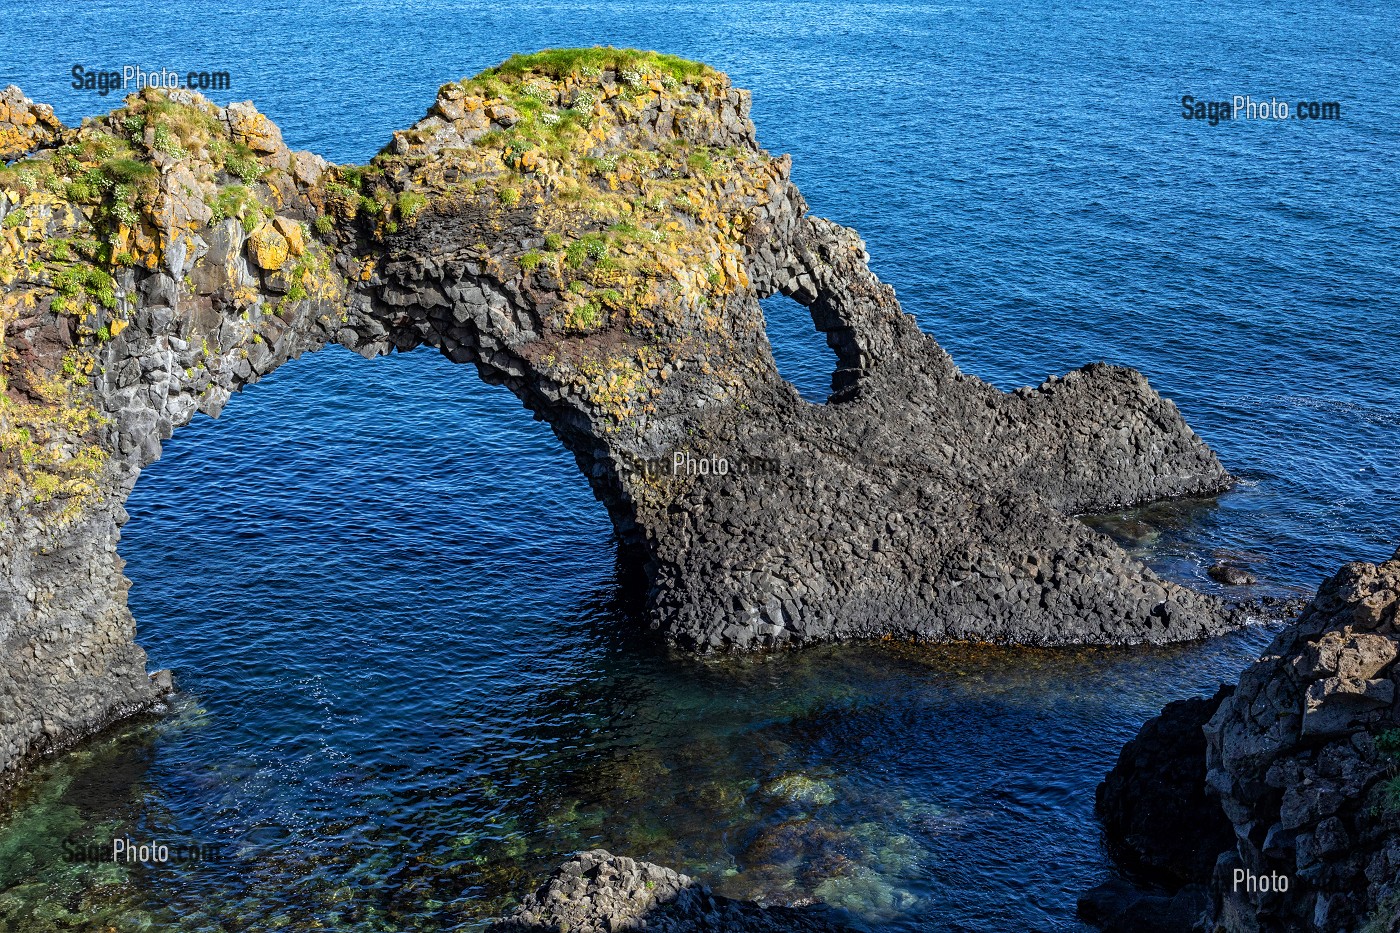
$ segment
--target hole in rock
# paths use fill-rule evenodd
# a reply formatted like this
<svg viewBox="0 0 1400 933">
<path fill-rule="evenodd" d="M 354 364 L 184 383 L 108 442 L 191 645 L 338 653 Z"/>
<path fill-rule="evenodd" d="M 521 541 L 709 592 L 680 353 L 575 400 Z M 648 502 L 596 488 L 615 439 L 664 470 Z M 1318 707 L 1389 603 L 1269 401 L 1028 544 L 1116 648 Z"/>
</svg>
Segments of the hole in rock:
<svg viewBox="0 0 1400 933">
<path fill-rule="evenodd" d="M 824 405 L 832 391 L 832 378 L 837 361 L 834 353 L 827 344 L 825 335 L 816 329 L 809 310 L 792 298 L 779 293 L 761 302 L 767 325 L 767 332 L 780 375 L 795 387 L 805 400 Z"/>
<path fill-rule="evenodd" d="M 256 871 L 260 895 L 254 926 L 284 914 L 296 930 L 352 876 L 368 901 L 394 904 L 394 928 L 416 928 L 418 916 L 449 916 L 461 927 L 513 890 L 491 866 L 508 863 L 538 877 L 585 843 L 586 825 L 566 837 L 534 814 L 535 786 L 553 787 L 569 767 L 528 766 L 567 757 L 612 708 L 604 671 L 611 655 L 633 656 L 606 637 L 620 631 L 615 539 L 606 513 L 560 442 L 505 389 L 483 384 L 473 366 L 456 365 L 428 349 L 366 361 L 336 346 L 284 366 L 231 399 L 221 419 L 200 416 L 176 433 L 136 485 L 120 546 L 132 584 L 130 603 L 152 668 L 173 667 L 180 690 L 146 758 L 129 761 L 101 792 L 123 804 L 121 835 L 219 847 L 219 857 L 191 870 L 138 873 L 132 884 L 140 903 L 211 905 L 202 926 L 247 909 L 247 878 Z M 458 865 L 463 850 L 483 854 L 484 869 L 416 872 L 411 897 L 389 853 L 422 853 L 425 865 Z M 111 838 L 111 819 L 101 829 L 75 828 L 73 839 Z M 511 825 L 510 850 L 489 841 Z M 333 882 L 308 882 L 307 865 Z M 175 928 L 163 915 L 153 928 Z"/>
<path fill-rule="evenodd" d="M 131 519 L 122 532 L 121 550 L 133 585 L 129 599 L 152 668 L 174 666 L 183 686 L 221 706 L 269 705 L 309 715 L 325 702 L 327 715 L 349 697 L 394 693 L 463 697 L 488 688 L 532 648 L 574 626 L 580 595 L 608 586 L 616 574 L 616 545 L 610 521 L 568 451 L 507 390 L 483 384 L 473 366 L 457 366 L 427 348 L 368 361 L 335 346 L 290 363 L 233 397 L 219 420 L 199 416 L 165 443 L 162 459 L 145 470 L 127 504 Z M 252 734 L 228 739 L 255 749 L 261 742 Z M 382 735 L 362 725 L 351 731 L 358 735 Z M 395 725 L 413 729 L 412 716 Z"/>
</svg>

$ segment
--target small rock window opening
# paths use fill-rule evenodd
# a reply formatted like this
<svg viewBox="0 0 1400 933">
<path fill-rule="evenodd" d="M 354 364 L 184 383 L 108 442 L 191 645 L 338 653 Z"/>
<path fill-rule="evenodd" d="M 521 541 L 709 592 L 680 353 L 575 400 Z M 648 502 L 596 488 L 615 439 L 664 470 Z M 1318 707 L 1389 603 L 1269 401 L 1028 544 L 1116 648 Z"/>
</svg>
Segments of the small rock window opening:
<svg viewBox="0 0 1400 933">
<path fill-rule="evenodd" d="M 767 332 L 780 375 L 795 387 L 805 400 L 824 405 L 832 391 L 832 378 L 837 362 L 835 354 L 827 344 L 825 335 L 816 329 L 809 309 L 788 296 L 777 294 L 760 302 L 768 325 Z"/>
</svg>

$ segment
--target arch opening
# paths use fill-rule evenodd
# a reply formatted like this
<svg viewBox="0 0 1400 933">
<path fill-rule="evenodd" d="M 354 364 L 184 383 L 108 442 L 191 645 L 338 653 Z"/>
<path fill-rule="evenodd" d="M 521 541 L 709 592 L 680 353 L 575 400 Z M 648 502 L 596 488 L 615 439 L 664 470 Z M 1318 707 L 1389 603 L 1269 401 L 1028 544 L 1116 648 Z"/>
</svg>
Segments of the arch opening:
<svg viewBox="0 0 1400 933">
<path fill-rule="evenodd" d="M 823 333 L 816 328 L 809 309 L 790 296 L 779 292 L 761 301 L 772 352 L 780 375 L 795 388 L 806 401 L 816 404 L 826 404 L 834 390 L 834 375 L 839 362 Z"/>
<path fill-rule="evenodd" d="M 162 641 L 189 626 L 204 645 L 195 673 L 215 679 L 243 666 L 275 680 L 301 663 L 286 639 L 313 639 L 324 624 L 328 643 L 311 654 L 337 653 L 366 638 L 377 679 L 402 677 L 405 663 L 429 680 L 447 669 L 470 670 L 514 651 L 508 643 L 542 637 L 577 604 L 578 594 L 616 586 L 616 542 L 611 525 L 566 451 L 545 425 L 525 415 L 517 398 L 481 382 L 473 367 L 456 365 L 430 347 L 363 360 L 335 345 L 267 374 L 255 388 L 241 392 L 218 419 L 196 418 L 163 444 L 165 456 L 145 469 L 128 499 L 120 551 L 126 559 L 137 638 L 155 667 L 177 667 L 188 661 Z M 423 620 L 473 631 L 475 647 L 458 657 L 431 640 L 401 633 Z"/>
</svg>

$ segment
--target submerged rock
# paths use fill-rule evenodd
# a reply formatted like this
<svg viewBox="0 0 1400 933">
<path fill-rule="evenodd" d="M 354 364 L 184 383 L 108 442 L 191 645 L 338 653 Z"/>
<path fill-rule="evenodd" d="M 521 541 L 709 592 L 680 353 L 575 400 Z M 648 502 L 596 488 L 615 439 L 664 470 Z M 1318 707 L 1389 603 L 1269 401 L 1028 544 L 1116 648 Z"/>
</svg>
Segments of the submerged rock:
<svg viewBox="0 0 1400 933">
<path fill-rule="evenodd" d="M 764 786 L 764 791 L 773 796 L 795 803 L 806 804 L 810 806 L 824 806 L 837 800 L 837 792 L 831 781 L 812 777 L 801 773 L 790 773 L 775 779 Z"/>
<path fill-rule="evenodd" d="M 1138 864 L 1190 866 L 1193 881 L 1200 864 L 1193 837 L 1205 823 L 1196 806 L 1185 807 L 1177 826 L 1166 816 L 1183 802 L 1211 795 L 1233 830 L 1209 872 L 1209 901 L 1197 928 L 1221 933 L 1391 931 L 1400 928 L 1400 706 L 1396 703 L 1400 649 L 1400 550 L 1386 564 L 1350 563 L 1324 584 L 1298 621 L 1282 632 L 1228 695 L 1217 696 L 1218 707 L 1202 727 L 1202 740 L 1155 741 L 1164 720 L 1174 720 L 1181 735 L 1194 731 L 1209 706 L 1173 704 L 1123 751 L 1123 760 L 1134 759 L 1137 774 L 1172 774 L 1163 782 L 1110 780 L 1112 808 L 1159 815 L 1136 823 L 1137 832 L 1120 835 Z"/>
<path fill-rule="evenodd" d="M 607 933 L 624 930 L 642 930 L 664 933 L 833 933 L 846 929 L 820 908 L 767 907 L 751 902 L 734 900 L 713 894 L 706 886 L 664 867 L 596 850 L 578 854 L 563 864 L 507 918 L 489 927 L 489 933 Z"/>
<path fill-rule="evenodd" d="M 588 48 L 519 56 L 474 78 L 445 84 L 427 115 L 364 166 L 333 166 L 285 147 L 280 130 L 248 103 L 221 108 L 188 91 L 144 91 L 107 116 L 24 136 L 25 159 L 0 167 L 0 313 L 4 390 L 0 395 L 0 682 L 0 771 L 154 701 L 115 549 L 127 494 L 176 429 L 302 353 L 336 342 L 368 357 L 428 345 L 513 392 L 567 447 L 611 517 L 627 562 L 644 575 L 650 624 L 672 643 L 696 649 L 743 649 L 879 636 L 1040 644 L 1165 642 L 1209 636 L 1231 625 L 1216 601 L 1165 581 L 1074 517 L 1167 497 L 1215 495 L 1231 482 L 1215 455 L 1137 371 L 1098 364 L 1009 394 L 962 372 L 869 269 L 866 247 L 854 231 L 809 214 L 784 158 L 759 147 L 746 93 L 706 66 L 654 53 Z M 808 405 L 776 371 L 759 300 L 781 292 L 806 306 L 835 354 L 829 404 Z M 39 127 L 43 112 L 10 93 L 9 113 Z"/>
<path fill-rule="evenodd" d="M 1209 568 L 1207 572 L 1211 579 L 1224 585 L 1233 586 L 1244 586 L 1256 584 L 1257 580 L 1254 576 L 1238 566 L 1224 562 L 1219 562 Z"/>
</svg>

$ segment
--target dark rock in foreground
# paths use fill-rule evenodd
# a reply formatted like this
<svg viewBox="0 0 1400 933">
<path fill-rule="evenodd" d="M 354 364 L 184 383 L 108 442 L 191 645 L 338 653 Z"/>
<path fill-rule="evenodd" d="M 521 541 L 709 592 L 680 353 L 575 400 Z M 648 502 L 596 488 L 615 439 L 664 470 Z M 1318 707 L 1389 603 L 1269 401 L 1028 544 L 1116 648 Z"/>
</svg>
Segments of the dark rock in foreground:
<svg viewBox="0 0 1400 933">
<path fill-rule="evenodd" d="M 490 927 L 488 933 L 612 933 L 623 930 L 650 931 L 654 933 L 834 933 L 849 929 L 829 919 L 821 908 L 766 907 L 715 895 L 696 881 L 663 867 L 597 850 L 578 854 L 558 868 L 510 917 Z"/>
<path fill-rule="evenodd" d="M 1096 804 L 1109 846 L 1137 877 L 1175 889 L 1187 884 L 1208 882 L 1218 855 L 1233 843 L 1233 827 L 1221 809 L 1220 801 L 1206 791 L 1206 743 L 1202 729 L 1234 689 L 1225 686 L 1212 699 L 1196 698 L 1169 703 L 1158 716 L 1145 723 L 1137 737 L 1124 747 L 1117 764 L 1097 790 Z"/>
<path fill-rule="evenodd" d="M 1185 885 L 1174 894 L 1145 891 L 1130 882 L 1117 880 L 1108 882 L 1085 893 L 1078 901 L 1078 917 L 1098 927 L 1106 933 L 1187 933 L 1207 906 L 1209 894 L 1204 884 Z"/>
<path fill-rule="evenodd" d="M 1208 701 L 1172 705 L 1123 751 L 1123 760 L 1134 762 L 1125 781 L 1122 762 L 1106 785 L 1101 803 L 1106 815 L 1147 814 L 1109 830 L 1134 849 L 1130 862 L 1192 873 L 1202 864 L 1189 836 L 1215 819 L 1200 802 L 1208 793 L 1233 828 L 1227 845 L 1218 852 L 1209 876 L 1210 899 L 1195 928 L 1226 933 L 1392 933 L 1400 928 L 1400 665 L 1395 663 L 1400 654 L 1400 554 L 1383 564 L 1352 563 L 1326 582 L 1298 622 L 1283 631 L 1202 726 L 1203 744 L 1189 735 L 1209 707 Z M 1085 898 L 1090 910 L 1114 900 L 1101 891 Z M 1171 809 L 1189 800 L 1177 826 L 1170 818 Z M 1161 782 L 1139 779 L 1143 775 L 1167 775 Z M 1156 793 L 1152 800 L 1132 799 L 1143 793 Z M 1164 728 L 1178 737 L 1162 741 Z"/>
</svg>

